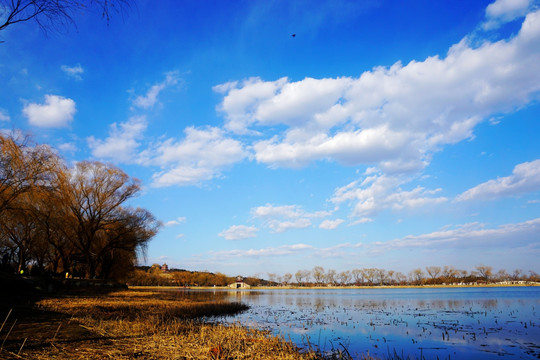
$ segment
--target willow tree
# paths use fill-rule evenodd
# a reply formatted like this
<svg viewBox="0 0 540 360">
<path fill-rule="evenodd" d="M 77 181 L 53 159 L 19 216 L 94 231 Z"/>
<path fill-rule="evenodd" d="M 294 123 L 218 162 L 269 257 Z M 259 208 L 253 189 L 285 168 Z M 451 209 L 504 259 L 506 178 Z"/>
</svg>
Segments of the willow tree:
<svg viewBox="0 0 540 360">
<path fill-rule="evenodd" d="M 130 272 L 134 269 L 134 265 L 137 255 L 144 254 L 148 242 L 157 232 L 160 224 L 150 212 L 144 209 L 138 208 L 122 208 L 116 211 L 113 218 L 114 220 L 106 226 L 105 231 L 100 232 L 99 243 L 94 246 L 100 261 L 97 269 L 99 277 L 106 278 L 125 279 Z"/>
<path fill-rule="evenodd" d="M 11 134 L 0 134 L 0 219 L 0 235 L 1 239 L 0 248 L 3 260 L 7 258 L 9 262 L 15 262 L 17 266 L 17 272 L 23 270 L 29 261 L 37 262 L 43 269 L 48 253 L 47 245 L 43 241 L 43 225 L 34 215 L 34 209 L 42 202 L 42 195 L 49 192 L 54 188 L 62 162 L 50 147 L 46 145 L 33 144 L 28 137 L 15 132 Z"/>
<path fill-rule="evenodd" d="M 27 264 L 31 257 L 32 249 L 36 246 L 37 232 L 37 225 L 28 214 L 23 203 L 27 199 L 23 199 L 30 193 L 19 196 L 13 204 L 15 208 L 3 213 L 0 223 L 0 231 L 2 240 L 3 253 L 8 253 L 10 260 L 15 262 L 18 273 L 25 270 Z"/>
<path fill-rule="evenodd" d="M 12 209 L 18 197 L 39 187 L 47 186 L 56 175 L 56 171 L 59 160 L 50 147 L 46 145 L 39 145 L 31 144 L 29 137 L 18 134 L 14 134 L 8 135 L 0 133 L 0 216 L 4 210 Z"/>
<path fill-rule="evenodd" d="M 111 261 L 105 256 L 110 256 L 115 250 L 126 249 L 132 252 L 143 247 L 153 234 L 151 229 L 142 239 L 135 233 L 148 223 L 148 215 L 130 213 L 123 207 L 127 200 L 135 196 L 140 190 L 140 182 L 113 165 L 94 162 L 83 161 L 76 164 L 69 179 L 63 184 L 61 193 L 64 197 L 64 202 L 67 206 L 69 216 L 66 220 L 74 230 L 75 236 L 70 240 L 81 256 L 86 278 L 105 277 L 108 272 L 103 265 L 102 261 Z M 126 243 L 130 242 L 133 246 L 128 249 Z"/>
</svg>

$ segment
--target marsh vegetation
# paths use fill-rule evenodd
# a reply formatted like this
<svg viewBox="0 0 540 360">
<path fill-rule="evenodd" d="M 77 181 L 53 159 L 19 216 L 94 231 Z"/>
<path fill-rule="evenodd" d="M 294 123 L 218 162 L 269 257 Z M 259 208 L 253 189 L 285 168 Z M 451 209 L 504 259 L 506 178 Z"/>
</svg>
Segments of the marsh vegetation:
<svg viewBox="0 0 540 360">
<path fill-rule="evenodd" d="M 540 287 L 486 287 L 410 288 L 369 288 L 347 289 L 340 288 L 247 290 L 240 292 L 225 292 L 229 299 L 249 304 L 250 309 L 231 320 L 253 328 L 268 330 L 288 338 L 300 346 L 317 349 L 322 353 L 345 349 L 356 360 L 368 353 L 378 358 L 405 359 L 463 359 L 467 358 L 482 359 L 535 359 L 540 357 Z M 218 291 L 207 291 L 212 296 L 221 296 Z"/>
<path fill-rule="evenodd" d="M 312 351 L 302 351 L 292 343 L 263 330 L 249 329 L 238 325 L 206 323 L 203 319 L 213 315 L 223 317 L 246 309 L 245 305 L 236 302 L 215 300 L 204 297 L 183 298 L 179 292 L 121 291 L 108 294 L 88 296 L 66 296 L 43 299 L 35 303 L 35 309 L 40 309 L 39 313 L 19 319 L 16 310 L 5 316 L 3 328 L 0 333 L 5 340 L 0 351 L 0 357 L 4 359 L 30 358 L 35 359 L 100 359 L 104 358 L 125 359 L 321 359 L 320 355 Z"/>
</svg>

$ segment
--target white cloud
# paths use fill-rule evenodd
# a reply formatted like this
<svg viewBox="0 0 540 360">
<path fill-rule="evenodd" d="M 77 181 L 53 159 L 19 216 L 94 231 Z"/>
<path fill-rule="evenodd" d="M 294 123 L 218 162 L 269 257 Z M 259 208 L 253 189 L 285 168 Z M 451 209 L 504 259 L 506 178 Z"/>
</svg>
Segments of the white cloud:
<svg viewBox="0 0 540 360">
<path fill-rule="evenodd" d="M 200 129 L 189 127 L 184 130 L 185 138 L 181 140 L 168 139 L 149 152 L 149 156 L 151 163 L 162 167 L 164 170 L 154 175 L 153 186 L 160 187 L 176 185 L 181 186 L 197 184 L 203 181 L 207 181 L 219 176 L 223 169 L 244 159 L 247 155 L 242 144 L 238 141 L 226 136 L 223 130 L 213 127 L 208 127 Z"/>
<path fill-rule="evenodd" d="M 62 65 L 61 68 L 67 75 L 75 79 L 76 80 L 80 81 L 82 80 L 82 76 L 81 76 L 84 72 L 84 70 L 80 64 L 78 64 L 72 67 L 66 65 Z"/>
<path fill-rule="evenodd" d="M 175 226 L 183 223 L 186 222 L 186 218 L 184 217 L 178 217 L 178 218 L 173 220 L 167 221 L 164 225 L 167 227 Z"/>
<path fill-rule="evenodd" d="M 364 241 L 355 243 L 347 242 L 324 248 L 319 248 L 303 243 L 256 249 L 237 249 L 221 251 L 209 251 L 208 255 L 217 261 L 232 258 L 252 258 L 259 259 L 269 257 L 296 255 L 303 255 L 315 259 L 325 259 L 332 258 L 357 260 L 360 256 L 367 258 L 380 254 L 396 251 L 403 253 L 403 251 L 435 251 L 474 249 L 486 249 L 503 248 L 508 250 L 522 248 L 538 251 L 538 235 L 540 231 L 540 218 L 530 220 L 518 223 L 505 224 L 491 227 L 481 223 L 472 223 L 453 226 L 445 226 L 440 230 L 429 233 L 417 235 L 409 235 L 387 241 L 368 242 Z"/>
<path fill-rule="evenodd" d="M 268 218 L 275 217 L 290 218 L 294 218 L 302 216 L 304 212 L 299 206 L 295 205 L 276 206 L 269 204 L 265 204 L 267 205 L 257 207 L 251 210 L 254 217 Z"/>
<path fill-rule="evenodd" d="M 6 111 L 2 109 L 0 109 L 0 122 L 8 122 L 10 121 L 10 117 Z"/>
<path fill-rule="evenodd" d="M 225 113 L 227 120 L 225 128 L 239 134 L 243 134 L 248 133 L 247 127 L 252 123 L 252 113 L 257 107 L 263 101 L 274 96 L 276 92 L 287 80 L 285 77 L 273 82 L 264 82 L 257 78 L 249 78 L 240 83 L 238 82 L 231 82 L 215 86 L 214 91 L 227 94 L 218 109 Z"/>
<path fill-rule="evenodd" d="M 411 178 L 396 175 L 374 174 L 370 168 L 369 175 L 367 175 L 360 181 L 355 181 L 343 187 L 337 188 L 331 201 L 336 204 L 340 204 L 345 202 L 352 203 L 354 209 L 351 216 L 359 218 L 356 223 L 363 223 L 371 221 L 371 217 L 386 209 L 390 209 L 396 211 L 417 208 L 428 205 L 433 205 L 442 203 L 447 201 L 447 198 L 433 196 L 441 189 L 431 190 L 418 186 L 411 190 L 403 190 L 401 186 L 410 182 Z"/>
<path fill-rule="evenodd" d="M 339 225 L 343 223 L 345 221 L 342 219 L 337 219 L 333 220 L 325 219 L 319 226 L 319 228 L 327 230 L 331 230 L 336 229 Z"/>
<path fill-rule="evenodd" d="M 336 161 L 347 165 L 372 164 L 387 172 L 407 172 L 420 170 L 431 162 L 431 155 L 445 145 L 473 138 L 476 125 L 502 113 L 513 111 L 540 97 L 540 10 L 527 15 L 518 34 L 512 38 L 493 42 L 486 41 L 476 48 L 466 38 L 450 48 L 445 57 L 433 56 L 421 61 L 412 61 L 404 66 L 399 62 L 390 67 L 378 67 L 364 73 L 358 78 L 348 77 L 315 79 L 309 78 L 295 82 L 285 78 L 274 81 L 266 81 L 256 78 L 221 85 L 213 88 L 225 95 L 219 108 L 226 118 L 226 128 L 240 134 L 254 133 L 263 127 L 272 127 L 280 132 L 254 142 L 255 159 L 272 167 L 300 167 L 319 160 Z"/>
<path fill-rule="evenodd" d="M 495 228 L 486 228 L 485 224 L 477 223 L 466 224 L 449 229 L 445 229 L 427 234 L 417 235 L 412 235 L 386 242 L 370 245 L 373 250 L 386 251 L 395 249 L 414 248 L 469 248 L 473 247 L 484 248 L 497 247 L 501 246 L 510 248 L 529 245 L 538 243 L 538 235 L 540 232 L 540 218 L 514 224 L 505 224 Z"/>
<path fill-rule="evenodd" d="M 485 200 L 494 199 L 502 197 L 515 196 L 533 192 L 540 190 L 540 159 L 519 164 L 514 167 L 512 175 L 505 177 L 499 178 L 482 183 L 466 191 L 457 197 L 455 201 L 480 200 Z"/>
<path fill-rule="evenodd" d="M 292 245 L 286 245 L 272 248 L 272 247 L 261 249 L 238 250 L 234 250 L 211 252 L 209 252 L 219 258 L 240 257 L 255 257 L 280 256 L 284 256 L 311 250 L 314 248 L 310 245 L 304 244 L 296 244 Z"/>
<path fill-rule="evenodd" d="M 327 248 L 323 248 L 319 249 L 313 253 L 313 256 L 317 258 L 344 258 L 349 257 L 353 254 L 356 254 L 351 250 L 362 248 L 366 245 L 362 243 L 350 244 L 352 243 L 343 243 Z"/>
<path fill-rule="evenodd" d="M 310 213 L 303 210 L 301 206 L 295 205 L 289 205 L 275 206 L 271 204 L 266 204 L 266 205 L 257 207 L 252 210 L 252 216 L 260 218 L 289 218 L 289 219 L 302 217 L 311 218 L 316 218 L 328 216 L 332 212 L 325 211 L 321 211 Z"/>
<path fill-rule="evenodd" d="M 73 143 L 62 143 L 57 146 L 61 151 L 66 152 L 73 153 L 77 150 L 77 146 Z"/>
<path fill-rule="evenodd" d="M 302 229 L 310 227 L 312 224 L 310 220 L 305 218 L 296 219 L 291 221 L 284 221 L 272 220 L 268 222 L 268 227 L 272 229 L 275 233 L 281 233 L 293 229 Z"/>
<path fill-rule="evenodd" d="M 315 218 L 320 218 L 328 216 L 333 213 L 329 211 L 322 211 L 311 213 L 304 211 L 299 205 L 291 205 L 275 206 L 267 203 L 266 205 L 253 208 L 251 212 L 253 217 L 263 219 L 264 221 L 263 225 L 273 230 L 274 232 L 279 233 L 292 229 L 301 229 L 309 227 L 313 224 L 310 219 Z"/>
<path fill-rule="evenodd" d="M 157 102 L 159 94 L 167 87 L 177 85 L 179 82 L 178 72 L 168 72 L 164 81 L 161 82 L 150 87 L 150 88 L 145 95 L 137 96 L 133 102 L 133 105 L 139 108 L 146 109 L 152 108 Z"/>
<path fill-rule="evenodd" d="M 94 157 L 102 159 L 110 159 L 122 163 L 134 163 L 138 161 L 136 151 L 140 144 L 143 134 L 147 127 L 146 116 L 134 116 L 127 121 L 118 124 L 114 123 L 110 126 L 109 135 L 105 140 L 100 140 L 91 136 L 87 138 L 87 143 L 91 150 Z"/>
<path fill-rule="evenodd" d="M 496 0 L 495 2 L 489 5 L 486 9 L 486 21 L 483 25 L 483 28 L 487 30 L 493 29 L 498 27 L 502 24 L 524 16 L 525 16 L 531 4 L 531 0 Z"/>
<path fill-rule="evenodd" d="M 225 230 L 218 234 L 221 237 L 223 237 L 228 240 L 241 240 L 255 237 L 258 230 L 257 228 L 253 226 L 238 225 L 234 225 L 229 228 Z"/>
<path fill-rule="evenodd" d="M 28 119 L 31 125 L 39 127 L 45 127 L 49 128 L 60 127 L 65 127 L 71 122 L 76 111 L 76 103 L 71 99 L 55 95 L 45 95 L 45 100 L 44 104 L 30 103 L 24 106 L 23 113 Z"/>
</svg>

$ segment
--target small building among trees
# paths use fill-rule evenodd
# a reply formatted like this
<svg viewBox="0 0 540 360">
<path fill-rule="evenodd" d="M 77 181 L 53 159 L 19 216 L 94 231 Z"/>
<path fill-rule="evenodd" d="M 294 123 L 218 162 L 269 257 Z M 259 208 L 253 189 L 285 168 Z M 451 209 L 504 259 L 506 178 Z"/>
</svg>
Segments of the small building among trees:
<svg viewBox="0 0 540 360">
<path fill-rule="evenodd" d="M 250 285 L 246 284 L 242 276 L 237 276 L 235 282 L 229 285 L 230 288 L 237 289 L 249 289 L 250 287 Z"/>
</svg>

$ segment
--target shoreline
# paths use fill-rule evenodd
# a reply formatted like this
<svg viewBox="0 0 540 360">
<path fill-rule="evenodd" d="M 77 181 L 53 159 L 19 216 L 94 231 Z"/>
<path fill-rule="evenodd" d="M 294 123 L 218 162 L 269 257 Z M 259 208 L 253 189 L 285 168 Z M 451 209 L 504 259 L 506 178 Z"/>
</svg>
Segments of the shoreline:
<svg viewBox="0 0 540 360">
<path fill-rule="evenodd" d="M 153 360 L 158 359 L 258 359 L 323 360 L 328 358 L 314 349 L 300 348 L 290 341 L 264 330 L 252 329 L 240 325 L 216 324 L 204 321 L 208 317 L 229 315 L 245 310 L 245 305 L 238 303 L 179 299 L 173 292 L 124 290 L 115 289 L 108 293 L 66 294 L 56 294 L 38 299 L 32 305 L 24 302 L 6 303 L 2 309 L 3 331 L 2 336 L 4 340 L 0 349 L 0 359 L 14 359 L 29 358 L 39 360 L 64 359 L 100 359 L 104 358 Z"/>
<path fill-rule="evenodd" d="M 356 286 L 294 286 L 290 285 L 282 286 L 253 286 L 247 289 L 238 289 L 225 286 L 217 286 L 213 287 L 209 286 L 193 286 L 189 287 L 173 286 L 166 285 L 162 286 L 137 286 L 129 285 L 128 288 L 134 290 L 174 289 L 181 290 L 219 290 L 240 291 L 263 290 L 339 290 L 362 289 L 419 289 L 442 288 L 480 288 L 509 287 L 533 287 L 540 286 L 540 282 L 521 284 L 475 284 L 453 285 L 396 285 Z"/>
</svg>

